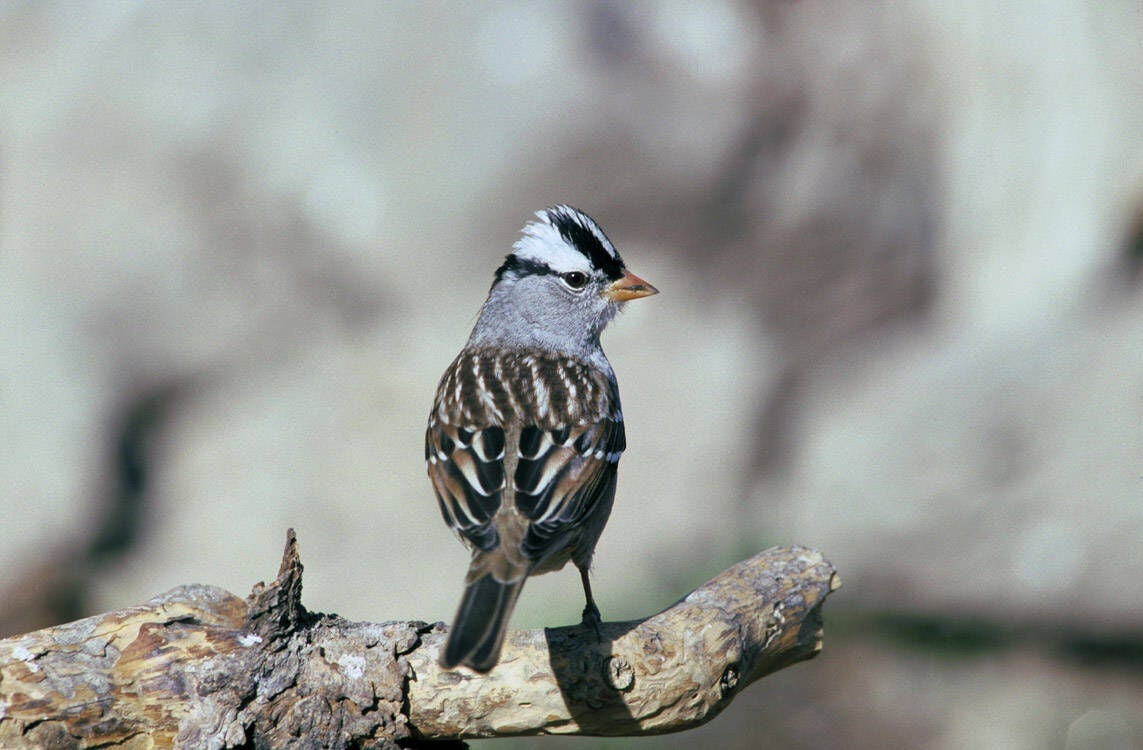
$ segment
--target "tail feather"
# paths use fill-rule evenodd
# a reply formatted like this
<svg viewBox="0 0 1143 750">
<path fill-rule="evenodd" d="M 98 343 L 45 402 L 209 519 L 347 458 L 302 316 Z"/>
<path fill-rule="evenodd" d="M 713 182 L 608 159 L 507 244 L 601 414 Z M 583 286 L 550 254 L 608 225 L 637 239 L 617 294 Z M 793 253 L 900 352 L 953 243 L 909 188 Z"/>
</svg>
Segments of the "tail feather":
<svg viewBox="0 0 1143 750">
<path fill-rule="evenodd" d="M 513 582 L 502 582 L 488 574 L 467 585 L 446 645 L 440 660 L 442 666 L 450 669 L 463 663 L 478 672 L 484 673 L 492 669 L 498 661 L 509 620 L 525 581 L 524 576 Z"/>
</svg>

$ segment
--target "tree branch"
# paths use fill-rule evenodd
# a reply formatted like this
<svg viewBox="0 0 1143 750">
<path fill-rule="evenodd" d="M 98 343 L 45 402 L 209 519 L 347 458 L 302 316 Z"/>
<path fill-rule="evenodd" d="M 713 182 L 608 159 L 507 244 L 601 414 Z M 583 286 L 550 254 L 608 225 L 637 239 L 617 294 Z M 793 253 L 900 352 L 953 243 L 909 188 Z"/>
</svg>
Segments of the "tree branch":
<svg viewBox="0 0 1143 750">
<path fill-rule="evenodd" d="M 452 739 L 546 733 L 609 735 L 657 734 L 694 727 L 716 716 L 742 688 L 766 674 L 815 655 L 821 649 L 821 604 L 840 585 L 833 566 L 807 547 L 772 548 L 732 567 L 662 612 L 639 621 L 603 624 L 600 637 L 583 626 L 512 632 L 504 648 L 501 663 L 488 675 L 440 669 L 436 658 L 447 634 L 446 627 L 418 622 L 358 623 L 305 611 L 300 602 L 302 568 L 291 530 L 278 578 L 270 585 L 258 584 L 246 601 L 216 587 L 194 585 L 177 588 L 145 604 L 0 641 L 0 747 L 145 747 L 225 747 L 238 745 L 396 748 L 421 739 Z"/>
</svg>

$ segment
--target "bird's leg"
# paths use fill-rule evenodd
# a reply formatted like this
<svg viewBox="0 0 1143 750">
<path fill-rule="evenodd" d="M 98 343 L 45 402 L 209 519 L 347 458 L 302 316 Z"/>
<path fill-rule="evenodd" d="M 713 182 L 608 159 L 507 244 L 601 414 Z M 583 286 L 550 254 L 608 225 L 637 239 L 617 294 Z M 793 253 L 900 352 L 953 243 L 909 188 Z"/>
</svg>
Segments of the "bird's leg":
<svg viewBox="0 0 1143 750">
<path fill-rule="evenodd" d="M 601 615 L 592 595 L 588 572 L 588 568 L 585 566 L 581 567 L 577 566 L 579 570 L 584 590 L 586 601 L 582 614 L 582 624 L 591 626 L 595 633 L 598 639 L 602 639 L 601 628 L 602 620 Z"/>
</svg>

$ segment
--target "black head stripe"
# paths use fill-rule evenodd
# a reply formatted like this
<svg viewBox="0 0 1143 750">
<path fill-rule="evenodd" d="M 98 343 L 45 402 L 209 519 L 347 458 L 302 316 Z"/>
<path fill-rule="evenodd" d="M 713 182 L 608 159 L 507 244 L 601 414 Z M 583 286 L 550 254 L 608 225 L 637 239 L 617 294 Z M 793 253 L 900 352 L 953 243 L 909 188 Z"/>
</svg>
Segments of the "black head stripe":
<svg viewBox="0 0 1143 750">
<path fill-rule="evenodd" d="M 620 279 L 624 274 L 624 267 L 621 259 L 609 251 L 600 237 L 607 238 L 600 228 L 585 214 L 570 207 L 561 206 L 546 210 L 549 221 L 566 241 L 586 256 L 595 268 L 600 269 L 609 279 Z"/>
<path fill-rule="evenodd" d="M 504 275 L 511 272 L 516 276 L 555 274 L 555 272 L 551 267 L 541 262 L 528 258 L 522 258 L 514 254 L 509 254 L 504 262 L 496 271 L 493 286 L 501 280 Z"/>
</svg>

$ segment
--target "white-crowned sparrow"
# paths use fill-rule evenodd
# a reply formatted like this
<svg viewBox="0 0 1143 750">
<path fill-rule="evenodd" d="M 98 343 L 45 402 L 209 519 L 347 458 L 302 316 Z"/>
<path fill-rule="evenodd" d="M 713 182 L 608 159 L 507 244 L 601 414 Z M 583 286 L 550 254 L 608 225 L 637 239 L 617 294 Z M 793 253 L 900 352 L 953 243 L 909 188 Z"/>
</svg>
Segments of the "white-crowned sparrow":
<svg viewBox="0 0 1143 750">
<path fill-rule="evenodd" d="M 445 521 L 473 551 L 462 600 L 440 661 L 447 669 L 463 664 L 483 673 L 497 663 L 510 616 L 527 576 L 561 569 L 570 559 L 580 571 L 586 599 L 583 620 L 597 627 L 601 617 L 591 594 L 588 573 L 593 551 L 610 513 L 616 486 L 617 465 L 626 442 L 616 378 L 600 344 L 600 334 L 626 301 L 655 294 L 658 290 L 627 270 L 614 246 L 590 216 L 561 204 L 536 214 L 540 220 L 527 224 L 496 276 L 466 346 L 442 375 L 428 422 L 425 451 L 429 475 Z"/>
</svg>

